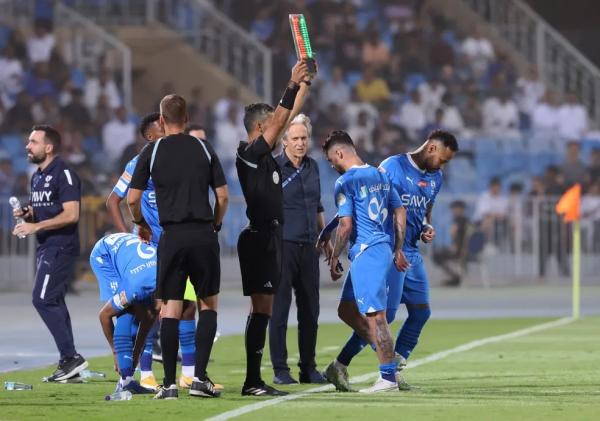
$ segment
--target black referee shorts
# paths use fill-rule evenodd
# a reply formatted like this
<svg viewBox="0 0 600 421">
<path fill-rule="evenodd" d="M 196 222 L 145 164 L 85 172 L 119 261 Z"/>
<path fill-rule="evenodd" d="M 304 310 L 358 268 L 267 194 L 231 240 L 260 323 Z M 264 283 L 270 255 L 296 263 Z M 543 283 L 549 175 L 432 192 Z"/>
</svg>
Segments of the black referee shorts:
<svg viewBox="0 0 600 421">
<path fill-rule="evenodd" d="M 186 284 L 186 279 L 189 277 L 198 298 L 205 298 L 219 293 L 220 285 L 220 251 L 217 234 L 213 231 L 212 224 L 186 223 L 165 226 L 158 245 L 157 292 L 157 298 L 164 300 L 183 300 Z"/>
<path fill-rule="evenodd" d="M 256 293 L 267 294 L 276 294 L 280 281 L 282 266 L 282 237 L 281 226 L 278 224 L 274 224 L 268 227 L 258 229 L 251 226 L 246 227 L 240 234 L 237 247 L 242 279 L 243 293 L 246 297 Z"/>
</svg>

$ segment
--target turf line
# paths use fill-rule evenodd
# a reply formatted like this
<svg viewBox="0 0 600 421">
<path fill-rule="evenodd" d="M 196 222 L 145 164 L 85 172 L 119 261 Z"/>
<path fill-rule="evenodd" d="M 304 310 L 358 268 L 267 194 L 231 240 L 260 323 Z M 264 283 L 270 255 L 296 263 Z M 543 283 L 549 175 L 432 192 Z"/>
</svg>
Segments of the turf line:
<svg viewBox="0 0 600 421">
<path fill-rule="evenodd" d="M 438 361 L 452 355 L 464 352 L 489 344 L 525 336 L 545 330 L 569 324 L 576 319 L 569 317 L 565 317 L 557 320 L 536 325 L 504 334 L 471 341 L 453 348 L 447 349 L 416 360 L 409 363 L 405 369 L 415 368 L 433 362 Z M 245 414 L 288 401 L 297 399 L 308 395 L 333 389 L 333 385 L 330 384 L 305 390 L 305 391 L 267 400 L 263 400 L 255 403 L 231 410 L 207 419 L 207 421 L 225 421 Z M 350 378 L 352 383 L 357 383 L 364 382 L 379 375 L 378 371 Z"/>
</svg>

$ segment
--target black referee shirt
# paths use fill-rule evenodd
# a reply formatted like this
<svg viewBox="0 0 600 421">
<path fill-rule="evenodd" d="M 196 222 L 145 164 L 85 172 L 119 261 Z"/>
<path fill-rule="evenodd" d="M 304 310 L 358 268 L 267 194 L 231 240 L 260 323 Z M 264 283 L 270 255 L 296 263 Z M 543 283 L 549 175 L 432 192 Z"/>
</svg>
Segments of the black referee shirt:
<svg viewBox="0 0 600 421">
<path fill-rule="evenodd" d="M 246 213 L 251 225 L 258 227 L 269 227 L 272 220 L 278 220 L 280 224 L 283 223 L 283 197 L 281 183 L 281 172 L 277 163 L 271 154 L 271 148 L 262 135 L 250 143 L 244 141 L 240 142 L 237 152 L 236 165 L 238 176 L 247 205 Z"/>
<path fill-rule="evenodd" d="M 318 165 L 316 161 L 307 156 L 304 157 L 299 168 L 294 167 L 292 163 L 284 151 L 279 155 L 275 159 L 281 169 L 282 179 L 284 215 L 286 222 L 283 227 L 283 240 L 304 243 L 315 243 L 318 235 L 318 223 L 317 214 L 324 211 L 321 201 L 320 181 Z"/>
<path fill-rule="evenodd" d="M 185 134 L 169 135 L 152 144 L 148 144 L 141 152 L 129 187 L 145 191 L 150 175 L 154 184 L 160 223 L 163 227 L 170 224 L 189 222 L 211 222 L 215 219 L 209 200 L 209 187 L 215 188 L 224 186 L 226 182 L 220 162 L 213 148 L 209 143 Z"/>
</svg>

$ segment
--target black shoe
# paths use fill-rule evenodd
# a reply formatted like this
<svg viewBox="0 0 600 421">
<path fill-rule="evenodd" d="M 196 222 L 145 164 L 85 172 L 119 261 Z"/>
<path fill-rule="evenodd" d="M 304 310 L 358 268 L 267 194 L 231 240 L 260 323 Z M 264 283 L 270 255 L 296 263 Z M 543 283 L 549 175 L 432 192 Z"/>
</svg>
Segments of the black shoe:
<svg viewBox="0 0 600 421">
<path fill-rule="evenodd" d="M 158 392 L 154 397 L 153 399 L 171 400 L 178 399 L 178 390 L 176 385 L 174 384 L 173 384 L 166 388 L 162 387 L 161 387 Z"/>
<path fill-rule="evenodd" d="M 327 379 L 320 373 L 317 370 L 313 368 L 310 372 L 306 373 L 307 372 L 300 372 L 299 375 L 300 383 L 304 383 L 321 384 L 328 383 Z"/>
<path fill-rule="evenodd" d="M 212 398 L 217 398 L 221 395 L 220 391 L 216 390 L 213 382 L 207 377 L 206 380 L 202 381 L 195 377 L 189 390 L 189 395 L 194 396 Z"/>
<path fill-rule="evenodd" d="M 75 354 L 73 357 L 65 361 L 59 362 L 57 369 L 48 379 L 48 381 L 60 381 L 68 379 L 75 376 L 81 371 L 88 367 L 88 362 L 79 354 Z"/>
<path fill-rule="evenodd" d="M 242 396 L 284 396 L 290 394 L 287 392 L 281 391 L 274 388 L 268 385 L 263 382 L 262 384 L 255 386 L 250 386 L 244 385 L 241 392 Z"/>
<path fill-rule="evenodd" d="M 443 286 L 452 287 L 456 287 L 460 286 L 461 282 L 461 278 L 459 277 L 454 277 L 447 280 L 442 283 Z"/>
<path fill-rule="evenodd" d="M 273 383 L 281 385 L 299 384 L 298 383 L 298 381 L 294 379 L 291 375 L 289 370 L 279 370 L 281 371 L 276 371 L 274 376 L 273 379 Z"/>
</svg>

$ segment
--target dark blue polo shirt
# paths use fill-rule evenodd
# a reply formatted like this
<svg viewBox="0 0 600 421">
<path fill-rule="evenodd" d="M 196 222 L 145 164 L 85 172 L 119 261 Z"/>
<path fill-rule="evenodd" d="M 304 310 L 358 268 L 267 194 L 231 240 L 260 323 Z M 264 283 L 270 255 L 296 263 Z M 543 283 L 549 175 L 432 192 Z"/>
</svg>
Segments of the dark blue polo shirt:
<svg viewBox="0 0 600 421">
<path fill-rule="evenodd" d="M 38 222 L 51 219 L 63 211 L 62 203 L 81 200 L 81 185 L 80 180 L 76 173 L 68 167 L 60 157 L 55 157 L 43 171 L 39 169 L 32 176 L 31 185 L 30 204 L 33 208 L 34 216 L 34 222 Z M 66 253 L 78 255 L 80 248 L 77 222 L 58 229 L 41 231 L 36 234 L 40 247 L 62 247 Z"/>
<path fill-rule="evenodd" d="M 285 153 L 283 152 L 275 158 L 281 170 L 282 178 L 284 215 L 283 234 L 283 240 L 306 243 L 315 243 L 318 235 L 318 228 L 317 213 L 324 211 L 321 202 L 320 179 L 318 165 L 312 158 L 305 156 L 301 164 L 302 169 L 298 172 L 299 168 L 295 168 Z"/>
</svg>

